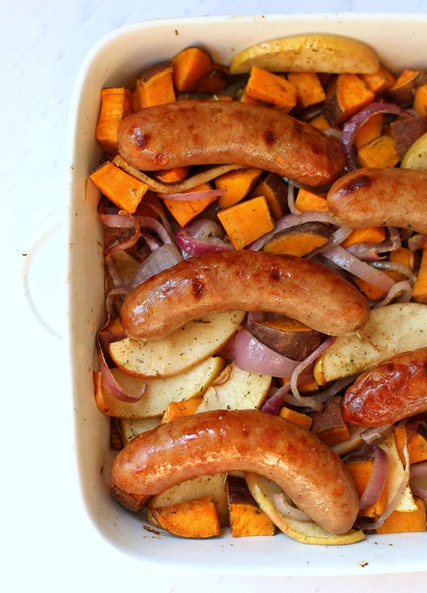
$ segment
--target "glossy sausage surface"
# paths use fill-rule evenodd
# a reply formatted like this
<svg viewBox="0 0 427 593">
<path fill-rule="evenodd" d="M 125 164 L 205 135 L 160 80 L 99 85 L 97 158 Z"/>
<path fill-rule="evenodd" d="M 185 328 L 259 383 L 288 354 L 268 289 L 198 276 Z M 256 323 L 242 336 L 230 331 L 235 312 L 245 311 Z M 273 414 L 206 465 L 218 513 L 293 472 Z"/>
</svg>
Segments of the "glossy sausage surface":
<svg viewBox="0 0 427 593">
<path fill-rule="evenodd" d="M 410 169 L 390 168 L 379 169 L 373 168 L 363 168 L 352 171 L 343 176 L 334 183 L 328 192 L 327 199 L 328 208 L 332 218 L 337 224 L 354 228 L 361 228 L 375 226 L 391 226 L 409 229 L 421 233 L 427 233 L 427 171 Z"/>
<path fill-rule="evenodd" d="M 422 348 L 417 350 L 398 354 L 386 361 L 382 362 L 372 369 L 364 372 L 346 392 L 342 402 L 342 414 L 344 419 L 353 424 L 363 426 L 379 426 L 390 423 L 394 423 L 402 419 L 422 412 L 427 411 L 427 348 Z"/>
<path fill-rule="evenodd" d="M 354 286 L 324 266 L 313 261 L 289 255 L 281 255 L 245 250 L 209 253 L 184 261 L 154 276 L 136 288 L 125 298 L 121 310 L 121 321 L 127 334 L 134 339 L 156 339 L 163 338 L 189 321 L 211 313 L 235 310 L 248 311 L 267 311 L 286 315 L 297 320 L 322 333 L 330 335 L 341 335 L 353 332 L 362 327 L 369 318 L 369 303 Z"/>
<path fill-rule="evenodd" d="M 195 101 L 189 100 L 146 108 L 126 117 L 118 128 L 118 150 L 122 157 L 139 170 L 152 171 L 190 165 L 207 165 L 236 163 L 240 165 L 259 168 L 276 173 L 310 186 L 321 186 L 329 184 L 336 179 L 343 169 L 345 160 L 342 148 L 335 138 L 327 136 L 309 124 L 297 120 L 279 110 L 233 101 Z"/>
<path fill-rule="evenodd" d="M 135 495 L 153 495 L 163 492 L 173 485 L 190 478 L 236 470 L 254 472 L 266 476 L 282 487 L 296 505 L 306 512 L 312 519 L 331 533 L 342 534 L 351 529 L 358 513 L 359 501 L 354 484 L 340 458 L 311 432 L 285 419 L 256 410 L 216 410 L 178 418 L 139 435 L 127 444 L 114 460 L 111 473 L 113 485 L 123 491 Z"/>
</svg>

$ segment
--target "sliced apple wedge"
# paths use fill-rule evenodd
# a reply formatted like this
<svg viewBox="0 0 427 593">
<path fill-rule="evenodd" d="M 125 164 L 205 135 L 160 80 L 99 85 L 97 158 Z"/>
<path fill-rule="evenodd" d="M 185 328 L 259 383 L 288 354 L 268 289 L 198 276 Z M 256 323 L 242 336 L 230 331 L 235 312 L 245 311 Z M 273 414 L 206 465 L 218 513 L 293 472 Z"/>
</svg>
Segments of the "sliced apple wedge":
<svg viewBox="0 0 427 593">
<path fill-rule="evenodd" d="M 277 507 L 274 500 L 276 495 L 283 493 L 282 489 L 266 477 L 256 474 L 247 472 L 245 475 L 246 482 L 251 493 L 263 512 L 268 515 L 277 528 L 293 539 L 302 543 L 308 544 L 325 545 L 346 545 L 358 542 L 365 538 L 363 531 L 352 529 L 348 533 L 341 535 L 335 535 L 328 532 L 312 521 L 301 521 L 290 518 L 281 513 Z"/>
<path fill-rule="evenodd" d="M 243 320 L 245 313 L 240 311 L 223 312 L 205 316 L 201 319 L 193 320 L 163 339 L 147 341 L 128 338 L 112 343 L 109 350 L 112 359 L 117 366 L 127 374 L 142 377 L 168 377 L 182 373 L 193 367 L 214 354 L 234 335 Z"/>
<path fill-rule="evenodd" d="M 427 170 L 427 131 L 417 139 L 410 147 L 407 151 L 402 160 L 401 165 L 402 168 L 406 168 Z"/>
<path fill-rule="evenodd" d="M 148 505 L 149 509 L 162 508 L 196 499 L 209 497 L 214 500 L 217 510 L 220 523 L 223 527 L 228 524 L 228 508 L 226 486 L 227 474 L 221 473 L 213 475 L 207 475 L 189 479 L 173 486 L 162 493 L 151 497 Z"/>
<path fill-rule="evenodd" d="M 160 418 L 156 417 L 152 418 L 121 418 L 119 422 L 120 434 L 122 439 L 123 445 L 130 441 L 137 436 L 137 435 L 157 427 L 160 423 Z"/>
<path fill-rule="evenodd" d="M 129 375 L 116 368 L 110 369 L 113 375 L 126 394 L 133 396 L 140 392 L 142 386 L 146 384 L 146 389 L 141 399 L 134 403 L 123 402 L 114 397 L 103 383 L 101 377 L 95 381 L 95 397 L 98 408 L 106 415 L 121 418 L 140 418 L 162 416 L 171 402 L 177 402 L 198 396 L 202 396 L 224 368 L 224 360 L 219 357 L 210 357 L 185 372 L 170 377 L 160 378 L 142 378 Z"/>
<path fill-rule="evenodd" d="M 271 384 L 272 378 L 271 376 L 257 374 L 244 371 L 237 367 L 234 363 L 230 363 L 222 372 L 206 391 L 196 413 L 218 409 L 236 409 L 258 408 L 262 405 Z"/>
<path fill-rule="evenodd" d="M 357 40 L 343 36 L 319 33 L 290 36 L 257 44 L 242 51 L 235 55 L 231 61 L 230 66 L 231 74 L 248 73 L 254 65 L 272 72 L 311 72 L 336 73 L 374 74 L 379 70 L 380 64 L 377 54 L 367 45 Z"/>
<path fill-rule="evenodd" d="M 314 376 L 318 384 L 322 385 L 340 378 L 351 376 L 365 371 L 382 361 L 392 357 L 396 354 L 421 348 L 427 346 L 427 306 L 424 304 L 408 302 L 409 303 L 397 303 L 371 310 L 370 318 L 364 328 L 353 334 L 337 338 L 333 345 L 317 360 L 314 369 Z"/>
</svg>

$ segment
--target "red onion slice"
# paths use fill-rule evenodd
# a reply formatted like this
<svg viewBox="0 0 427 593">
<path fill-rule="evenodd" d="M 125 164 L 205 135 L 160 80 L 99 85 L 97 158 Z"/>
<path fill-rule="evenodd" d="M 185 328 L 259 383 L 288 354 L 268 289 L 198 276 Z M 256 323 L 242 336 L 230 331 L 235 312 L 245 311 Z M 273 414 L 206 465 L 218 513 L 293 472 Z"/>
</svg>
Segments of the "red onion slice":
<svg viewBox="0 0 427 593">
<path fill-rule="evenodd" d="M 409 302 L 411 299 L 413 293 L 413 289 L 409 281 L 403 280 L 394 284 L 388 292 L 385 298 L 376 304 L 374 308 L 382 307 L 387 305 L 393 301 L 398 302 Z"/>
<path fill-rule="evenodd" d="M 118 400 L 129 403 L 136 403 L 141 399 L 146 390 L 146 385 L 142 385 L 141 391 L 137 395 L 137 397 L 132 397 L 126 394 L 116 380 L 106 363 L 102 349 L 98 342 L 98 363 L 102 378 L 102 382 L 104 386 L 111 394 L 114 397 Z"/>
<path fill-rule="evenodd" d="M 394 283 L 394 280 L 384 273 L 373 268 L 368 264 L 360 260 L 349 253 L 345 249 L 340 246 L 337 246 L 322 254 L 322 255 L 340 267 L 371 284 L 372 284 L 385 291 L 390 290 Z"/>
<path fill-rule="evenodd" d="M 230 243 L 225 241 L 225 235 L 224 230 L 221 225 L 210 219 L 200 219 L 181 229 L 176 233 L 175 238 L 177 246 L 188 254 L 196 256 L 205 253 L 213 251 L 217 251 L 234 250 L 234 246 Z"/>
<path fill-rule="evenodd" d="M 289 500 L 286 496 L 284 492 L 280 492 L 275 494 L 273 499 L 276 507 L 279 512 L 283 515 L 293 520 L 305 522 L 311 521 L 310 517 L 306 513 L 300 509 L 292 505 Z"/>
<path fill-rule="evenodd" d="M 287 394 L 290 392 L 290 385 L 286 384 L 275 391 L 264 403 L 261 407 L 261 411 L 271 414 L 276 415 L 278 414 L 283 403 L 285 402 Z"/>
<path fill-rule="evenodd" d="M 410 472 L 411 478 L 422 478 L 427 477 L 427 461 L 424 461 L 413 464 L 411 464 L 410 468 Z"/>
<path fill-rule="evenodd" d="M 374 522 L 363 521 L 363 519 L 358 519 L 355 525 L 360 528 L 366 530 L 374 530 L 380 527 L 395 509 L 399 503 L 406 488 L 409 484 L 410 475 L 409 470 L 410 469 L 407 443 L 406 441 L 403 447 L 403 452 L 405 461 L 403 465 L 403 470 L 400 482 L 395 489 L 390 498 L 390 492 L 386 508 L 381 516 Z M 379 443 L 379 447 L 381 447 L 381 443 Z"/>
<path fill-rule="evenodd" d="M 352 232 L 354 230 L 347 227 L 339 227 L 329 238 L 326 243 L 325 243 L 311 252 L 306 256 L 310 258 L 323 253 L 326 251 L 328 251 L 334 247 L 340 245 Z"/>
<path fill-rule="evenodd" d="M 252 335 L 249 331 L 243 329 L 238 332 L 235 343 L 235 361 L 237 366 L 242 370 L 259 374 L 285 378 L 290 376 L 299 363 L 274 351 L 263 344 Z"/>
<path fill-rule="evenodd" d="M 357 164 L 353 152 L 353 145 L 356 132 L 360 125 L 364 123 L 373 115 L 379 113 L 386 113 L 403 116 L 411 117 L 411 115 L 406 111 L 393 103 L 388 103 L 374 102 L 361 110 L 348 120 L 348 121 L 344 126 L 341 133 L 341 142 L 343 145 L 346 155 L 347 169 L 351 170 L 357 168 Z"/>
<path fill-rule="evenodd" d="M 388 457 L 384 450 L 377 446 L 372 446 L 373 456 L 373 469 L 367 485 L 360 499 L 359 507 L 362 511 L 377 501 L 380 497 L 386 482 L 388 473 Z"/>
<path fill-rule="evenodd" d="M 115 253 L 129 248 L 136 244 L 141 235 L 140 226 L 136 222 L 133 216 L 126 212 L 122 211 L 120 212 L 124 213 L 120 215 L 123 219 L 127 218 L 128 222 L 121 228 L 130 228 L 134 227 L 135 231 L 128 239 L 123 241 L 119 243 L 113 243 L 107 247 L 104 251 L 104 255 L 105 261 L 108 261 L 109 257 Z"/>
<path fill-rule="evenodd" d="M 427 498 L 427 488 L 424 488 L 411 481 L 410 484 L 412 493 L 416 496 L 425 500 L 426 502 Z"/>
<path fill-rule="evenodd" d="M 144 229 L 148 229 L 154 231 L 158 236 L 163 244 L 173 243 L 173 237 L 168 231 L 163 224 L 154 217 L 140 216 L 135 216 L 136 220 L 139 224 L 141 230 Z"/>
<path fill-rule="evenodd" d="M 134 226 L 134 222 L 129 216 L 128 214 L 123 211 L 121 213 L 111 214 L 100 213 L 99 217 L 102 223 L 106 226 L 110 228 L 131 228 Z"/>
<path fill-rule="evenodd" d="M 323 408 L 323 403 L 316 398 L 316 396 L 307 396 L 305 397 L 300 394 L 297 383 L 300 376 L 303 371 L 308 369 L 317 359 L 323 353 L 335 342 L 336 337 L 332 336 L 324 340 L 320 346 L 315 350 L 303 361 L 296 366 L 291 376 L 290 385 L 292 393 L 297 401 L 304 406 L 310 407 L 318 412 Z"/>
<path fill-rule="evenodd" d="M 173 244 L 167 244 L 161 246 L 150 254 L 139 266 L 129 284 L 129 290 L 132 290 L 156 274 L 162 271 L 170 268 L 178 263 L 183 259 L 177 247 Z"/>
</svg>

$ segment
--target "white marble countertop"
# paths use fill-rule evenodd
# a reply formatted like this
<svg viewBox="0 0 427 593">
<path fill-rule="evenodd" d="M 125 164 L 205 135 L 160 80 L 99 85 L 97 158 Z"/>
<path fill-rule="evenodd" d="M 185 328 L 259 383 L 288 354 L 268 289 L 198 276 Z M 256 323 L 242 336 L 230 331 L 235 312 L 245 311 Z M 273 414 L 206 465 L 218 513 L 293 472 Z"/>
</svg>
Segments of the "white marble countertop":
<svg viewBox="0 0 427 593">
<path fill-rule="evenodd" d="M 63 401 L 61 341 L 55 333 L 60 331 L 62 315 L 56 281 L 59 273 L 55 230 L 60 223 L 62 203 L 66 194 L 64 163 L 69 100 L 79 67 L 87 52 L 98 39 L 116 27 L 149 19 L 178 16 L 295 12 L 296 6 L 302 12 L 384 12 L 426 13 L 426 0 L 389 1 L 385 4 L 378 0 L 316 0 L 298 5 L 289 0 L 251 0 L 228 2 L 209 0 L 161 0 L 157 2 L 137 2 L 129 0 L 1 0 L 0 57 L 2 80 L 0 99 L 0 114 L 3 148 L 0 163 L 0 192 L 4 224 L 1 254 L 3 330 L 2 359 L 2 449 L 1 490 L 2 512 L 1 531 L 2 551 L 0 564 L 4 591 L 17 592 L 32 589 L 50 591 L 99 590 L 108 591 L 141 590 L 203 592 L 244 590 L 249 593 L 262 590 L 304 592 L 367 591 L 384 590 L 424 593 L 427 573 L 376 576 L 336 577 L 234 577 L 218 574 L 209 576 L 160 573 L 153 568 L 141 572 L 136 564 L 107 545 L 94 530 L 87 527 L 86 518 L 74 502 L 77 498 L 77 486 L 71 482 L 67 468 L 72 452 L 63 442 L 69 428 L 68 403 Z M 25 272 L 30 253 L 45 234 L 51 238 L 47 249 L 41 249 L 35 259 L 36 270 L 29 278 L 31 292 L 39 310 L 53 332 L 42 325 L 26 297 Z"/>
</svg>

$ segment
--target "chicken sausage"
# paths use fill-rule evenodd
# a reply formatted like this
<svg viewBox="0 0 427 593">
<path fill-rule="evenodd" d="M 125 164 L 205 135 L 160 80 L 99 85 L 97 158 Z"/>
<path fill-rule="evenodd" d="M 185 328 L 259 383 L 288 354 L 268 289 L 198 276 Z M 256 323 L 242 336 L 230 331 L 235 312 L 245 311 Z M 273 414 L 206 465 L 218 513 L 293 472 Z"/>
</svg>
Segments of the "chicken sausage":
<svg viewBox="0 0 427 593">
<path fill-rule="evenodd" d="M 153 495 L 163 492 L 173 485 L 190 478 L 236 470 L 253 472 L 264 475 L 279 485 L 298 506 L 309 515 L 311 519 L 331 533 L 342 534 L 350 530 L 358 514 L 359 499 L 353 482 L 340 458 L 312 433 L 292 422 L 260 411 L 259 410 L 215 410 L 178 418 L 137 436 L 120 451 L 113 462 L 111 473 L 113 487 L 134 495 Z"/>
<path fill-rule="evenodd" d="M 412 230 L 421 233 L 427 233 L 427 218 L 425 214 L 427 207 L 427 171 L 421 170 L 394 168 L 361 168 L 348 173 L 333 183 L 327 195 L 327 202 L 331 217 L 337 224 L 354 228 L 360 228 L 376 226 L 393 226 Z"/>
<path fill-rule="evenodd" d="M 233 251 L 211 252 L 179 263 L 147 280 L 126 296 L 121 309 L 121 322 L 129 337 L 137 339 L 158 339 L 166 336 L 190 321 L 211 313 L 235 310 L 248 311 L 265 311 L 287 315 L 322 333 L 330 335 L 343 335 L 360 329 L 369 319 L 369 306 L 367 300 L 353 285 L 321 264 L 295 256 L 245 250 Z"/>
<path fill-rule="evenodd" d="M 371 427 L 397 422 L 402 419 L 422 412 L 427 411 L 427 348 L 422 348 L 417 350 L 398 354 L 386 361 L 380 363 L 372 369 L 361 374 L 352 386 L 345 392 L 342 402 L 342 415 L 345 420 L 355 425 Z"/>
<path fill-rule="evenodd" d="M 141 170 L 152 171 L 180 166 L 224 164 L 233 163 L 267 170 L 311 186 L 324 186 L 334 181 L 343 170 L 345 159 L 342 147 L 336 139 L 326 135 L 309 124 L 300 121 L 276 109 L 237 102 L 187 100 L 146 108 L 128 116 L 121 123 L 118 130 L 118 151 L 127 162 Z"/>
</svg>

